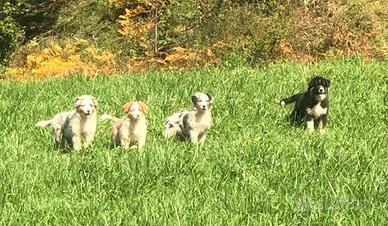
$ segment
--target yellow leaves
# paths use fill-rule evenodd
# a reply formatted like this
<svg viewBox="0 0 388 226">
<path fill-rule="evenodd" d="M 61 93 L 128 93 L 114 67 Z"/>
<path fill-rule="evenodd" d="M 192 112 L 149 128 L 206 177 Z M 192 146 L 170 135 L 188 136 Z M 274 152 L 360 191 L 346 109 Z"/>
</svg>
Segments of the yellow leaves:
<svg viewBox="0 0 388 226">
<path fill-rule="evenodd" d="M 98 50 L 95 48 L 88 47 L 90 48 L 86 48 L 85 51 L 93 56 L 96 55 L 97 55 Z"/>
<path fill-rule="evenodd" d="M 176 33 L 184 33 L 182 32 L 186 31 L 186 27 L 182 26 L 178 26 L 176 27 L 172 30 Z"/>
<path fill-rule="evenodd" d="M 84 46 L 89 44 L 90 43 L 86 40 L 81 38 L 75 38 L 75 40 L 74 45 L 79 46 Z"/>
<path fill-rule="evenodd" d="M 51 47 L 52 51 L 52 55 L 59 56 L 61 55 L 63 49 L 57 44 L 55 44 Z"/>
<path fill-rule="evenodd" d="M 174 63 L 174 62 L 181 61 L 187 61 L 194 60 L 197 58 L 197 54 L 194 52 L 190 50 L 180 47 L 176 47 L 172 49 L 175 51 L 173 54 L 168 55 L 165 59 L 166 61 Z"/>
<path fill-rule="evenodd" d="M 74 62 L 79 62 L 77 63 L 82 62 L 81 60 L 81 56 L 79 55 L 72 55 L 68 57 L 68 60 Z"/>
<path fill-rule="evenodd" d="M 88 47 L 89 42 L 86 40 L 77 38 L 73 40 L 68 40 L 63 43 L 52 43 L 48 46 L 44 48 L 35 44 L 30 46 L 33 47 L 32 51 L 28 53 L 24 61 L 21 65 L 8 68 L 6 74 L 15 79 L 38 79 L 50 77 L 61 77 L 76 73 L 81 73 L 85 75 L 107 74 L 109 75 L 116 72 L 116 66 L 115 55 L 109 51 L 100 49 L 93 47 Z"/>
<path fill-rule="evenodd" d="M 130 9 L 126 8 L 125 11 L 126 12 L 124 15 L 120 15 L 119 18 L 120 28 L 118 32 L 125 37 L 130 38 L 141 39 L 154 25 L 153 23 L 149 22 L 146 20 L 142 20 L 142 18 L 137 18 L 139 15 L 147 12 L 146 9 L 141 6 L 138 6 L 134 9 Z"/>
<path fill-rule="evenodd" d="M 130 59 L 128 63 L 126 65 L 128 71 L 131 72 L 145 71 L 145 70 L 153 68 L 161 69 L 165 68 L 167 64 L 164 60 L 156 58 L 150 57 L 141 57 L 143 58 L 138 58 Z"/>
<path fill-rule="evenodd" d="M 101 55 L 100 59 L 104 62 L 110 62 L 114 61 L 115 55 L 108 51 L 104 50 Z"/>
<path fill-rule="evenodd" d="M 28 75 L 27 73 L 27 69 L 25 68 L 15 67 L 17 68 L 7 68 L 5 72 L 7 74 L 5 75 L 10 75 L 15 78 L 22 79 L 26 79 Z"/>
<path fill-rule="evenodd" d="M 157 36 L 155 32 L 157 28 L 157 23 L 158 19 L 155 15 L 155 9 L 153 1 L 142 1 L 134 3 L 135 6 L 130 6 L 133 8 L 125 8 L 125 14 L 119 16 L 119 21 L 120 27 L 118 31 L 128 42 L 129 46 L 127 47 L 133 49 L 136 51 L 141 52 L 146 54 L 153 51 L 153 55 L 156 51 L 156 45 L 157 45 L 154 41 Z"/>
<path fill-rule="evenodd" d="M 161 53 L 157 56 L 153 55 L 147 55 L 144 57 L 134 57 L 128 60 L 126 66 L 128 71 L 131 72 L 144 71 L 148 69 L 157 69 L 161 70 L 168 69 L 180 70 L 195 66 L 199 66 L 206 67 L 217 63 L 217 56 L 215 52 L 210 48 L 199 50 L 184 48 L 179 46 L 172 48 L 172 53 Z"/>
<path fill-rule="evenodd" d="M 278 46 L 280 53 L 282 56 L 290 58 L 294 57 L 294 51 L 292 46 L 288 41 L 284 40 L 280 42 Z"/>
<path fill-rule="evenodd" d="M 109 4 L 113 5 L 117 7 L 119 7 L 123 5 L 124 3 L 124 1 L 120 0 L 108 0 Z"/>
</svg>

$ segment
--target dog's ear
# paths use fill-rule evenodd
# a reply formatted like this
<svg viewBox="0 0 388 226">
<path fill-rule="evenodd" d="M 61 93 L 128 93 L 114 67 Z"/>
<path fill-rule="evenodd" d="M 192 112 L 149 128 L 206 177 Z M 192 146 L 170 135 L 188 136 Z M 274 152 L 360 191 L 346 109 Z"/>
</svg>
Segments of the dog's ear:
<svg viewBox="0 0 388 226">
<path fill-rule="evenodd" d="M 210 103 L 213 103 L 214 101 L 214 97 L 210 96 L 208 93 L 204 93 L 206 94 L 208 98 Z"/>
<path fill-rule="evenodd" d="M 310 89 L 316 85 L 318 77 L 316 76 L 312 77 L 308 80 L 308 89 Z"/>
<path fill-rule="evenodd" d="M 80 107 L 82 96 L 77 96 L 74 100 L 75 104 L 75 107 L 78 108 Z"/>
<path fill-rule="evenodd" d="M 138 102 L 141 108 L 141 110 L 143 113 L 147 113 L 148 111 L 148 107 L 144 102 L 140 101 Z"/>
<path fill-rule="evenodd" d="M 95 109 L 96 107 L 97 109 L 98 103 L 95 97 L 92 97 L 92 99 Z"/>
<path fill-rule="evenodd" d="M 122 110 L 123 109 L 125 113 L 128 113 L 130 110 L 133 103 L 132 102 L 128 102 L 126 103 L 122 106 Z"/>
<path fill-rule="evenodd" d="M 330 86 L 331 81 L 327 79 L 325 79 L 326 83 L 326 87 L 329 88 Z"/>
<path fill-rule="evenodd" d="M 192 95 L 191 98 L 193 104 L 195 104 L 197 99 L 196 95 Z"/>
</svg>

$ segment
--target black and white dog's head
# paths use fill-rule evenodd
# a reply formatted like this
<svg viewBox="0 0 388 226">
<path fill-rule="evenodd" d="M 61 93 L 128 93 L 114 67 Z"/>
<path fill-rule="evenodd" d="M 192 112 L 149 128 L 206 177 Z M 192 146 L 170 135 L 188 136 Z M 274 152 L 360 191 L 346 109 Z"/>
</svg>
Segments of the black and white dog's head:
<svg viewBox="0 0 388 226">
<path fill-rule="evenodd" d="M 328 93 L 328 89 L 330 86 L 330 80 L 324 78 L 320 76 L 315 76 L 309 81 L 308 86 L 308 91 L 311 93 L 315 100 L 319 102 L 327 98 Z"/>
<path fill-rule="evenodd" d="M 192 102 L 195 108 L 199 111 L 205 111 L 211 108 L 211 106 L 215 98 L 206 93 L 200 92 L 198 92 L 191 96 Z"/>
</svg>

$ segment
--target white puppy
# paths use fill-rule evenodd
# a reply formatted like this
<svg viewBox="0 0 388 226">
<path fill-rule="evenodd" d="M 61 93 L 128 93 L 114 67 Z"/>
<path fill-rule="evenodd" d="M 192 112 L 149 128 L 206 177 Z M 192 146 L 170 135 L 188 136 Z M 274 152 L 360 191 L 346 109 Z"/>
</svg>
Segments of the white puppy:
<svg viewBox="0 0 388 226">
<path fill-rule="evenodd" d="M 192 102 L 194 106 L 194 110 L 190 111 L 180 112 L 174 114 L 167 118 L 165 125 L 164 137 L 169 138 L 173 137 L 184 138 L 190 138 L 191 142 L 195 144 L 200 143 L 204 143 L 206 136 L 211 125 L 211 108 L 214 98 L 206 93 L 199 92 L 192 95 Z"/>
<path fill-rule="evenodd" d="M 88 95 L 78 96 L 75 100 L 75 110 L 67 112 L 60 113 L 56 115 L 50 120 L 40 121 L 35 125 L 42 128 L 51 127 L 53 136 L 57 147 L 62 148 L 68 147 L 77 150 L 88 147 L 91 143 L 93 141 L 96 130 L 96 111 L 97 103 L 96 99 L 92 96 Z"/>
<path fill-rule="evenodd" d="M 122 107 L 126 115 L 123 117 L 121 119 L 107 114 L 102 115 L 101 118 L 103 120 L 109 120 L 113 124 L 112 135 L 112 140 L 113 144 L 117 146 L 121 146 L 126 149 L 133 148 L 137 145 L 138 149 L 142 149 L 146 143 L 147 127 L 147 122 L 144 114 L 148 112 L 148 106 L 143 102 L 140 101 L 136 102 L 129 102 L 123 105 Z"/>
</svg>

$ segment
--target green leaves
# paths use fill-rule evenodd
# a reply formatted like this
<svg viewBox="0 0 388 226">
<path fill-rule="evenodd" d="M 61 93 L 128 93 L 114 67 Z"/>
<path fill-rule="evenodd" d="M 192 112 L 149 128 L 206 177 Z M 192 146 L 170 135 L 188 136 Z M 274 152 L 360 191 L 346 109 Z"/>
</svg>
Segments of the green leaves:
<svg viewBox="0 0 388 226">
<path fill-rule="evenodd" d="M 17 22 L 12 18 L 12 14 L 14 13 L 16 8 L 8 1 L 2 1 L 0 4 L 0 65 L 8 62 L 10 56 L 16 48 L 18 44 L 22 39 L 22 35 L 23 33 L 21 28 Z"/>
</svg>

